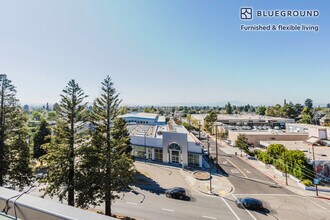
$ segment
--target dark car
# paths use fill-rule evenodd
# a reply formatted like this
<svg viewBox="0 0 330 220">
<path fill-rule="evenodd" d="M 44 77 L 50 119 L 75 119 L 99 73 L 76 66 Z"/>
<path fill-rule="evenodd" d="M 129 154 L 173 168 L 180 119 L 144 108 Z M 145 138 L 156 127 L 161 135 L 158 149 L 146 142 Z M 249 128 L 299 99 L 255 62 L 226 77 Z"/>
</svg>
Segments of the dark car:
<svg viewBox="0 0 330 220">
<path fill-rule="evenodd" d="M 186 190 L 183 188 L 179 187 L 175 187 L 173 188 L 167 189 L 165 192 L 166 197 L 175 199 L 188 200 L 189 200 L 189 198 L 186 194 Z"/>
<path fill-rule="evenodd" d="M 263 209 L 263 204 L 260 200 L 252 198 L 245 197 L 247 198 L 238 198 L 236 201 L 236 205 L 240 208 L 244 208 L 252 210 L 259 210 Z"/>
</svg>

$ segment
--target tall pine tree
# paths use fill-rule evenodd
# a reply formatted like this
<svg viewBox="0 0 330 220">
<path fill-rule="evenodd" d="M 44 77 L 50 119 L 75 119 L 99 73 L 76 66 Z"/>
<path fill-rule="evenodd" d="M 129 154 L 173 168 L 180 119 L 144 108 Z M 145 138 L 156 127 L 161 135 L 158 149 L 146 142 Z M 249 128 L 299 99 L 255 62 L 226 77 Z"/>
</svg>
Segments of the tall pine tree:
<svg viewBox="0 0 330 220">
<path fill-rule="evenodd" d="M 105 214 L 111 216 L 111 203 L 118 196 L 113 192 L 118 192 L 126 188 L 132 181 L 134 170 L 133 161 L 130 155 L 131 148 L 129 136 L 126 124 L 122 119 L 116 119 L 118 112 L 118 107 L 121 102 L 110 78 L 109 75 L 102 83 L 102 89 L 101 96 L 95 100 L 92 113 L 92 120 L 93 128 L 91 141 L 80 149 L 80 162 L 78 183 L 77 188 L 78 198 L 77 202 L 79 206 L 86 207 L 91 204 L 95 205 L 105 202 Z"/>
<path fill-rule="evenodd" d="M 67 199 L 69 205 L 74 206 L 75 202 L 76 176 L 77 152 L 79 148 L 84 142 L 86 138 L 84 134 L 86 122 L 88 117 L 87 113 L 86 102 L 83 101 L 87 97 L 77 83 L 71 79 L 61 95 L 61 100 L 57 108 L 55 109 L 57 114 L 57 119 L 53 137 L 51 138 L 51 142 L 45 145 L 46 146 L 47 154 L 43 156 L 45 162 L 48 169 L 48 177 L 44 180 L 48 183 L 45 189 L 45 194 L 49 194 L 50 196 L 57 195 L 61 201 Z"/>
<path fill-rule="evenodd" d="M 16 98 L 16 91 L 15 87 L 10 80 L 8 80 L 6 75 L 0 75 L 0 186 L 8 185 L 21 188 L 24 186 L 29 184 L 32 176 L 32 171 L 30 165 L 30 156 L 28 142 L 28 131 L 26 127 L 27 118 L 22 110 L 19 106 L 18 101 Z"/>
<path fill-rule="evenodd" d="M 38 158 L 46 153 L 45 149 L 41 147 L 43 146 L 42 145 L 50 142 L 50 139 L 47 137 L 52 134 L 51 133 L 50 129 L 48 127 L 48 123 L 44 120 L 42 120 L 38 129 L 38 130 L 34 136 L 33 141 L 33 156 L 34 158 Z"/>
</svg>

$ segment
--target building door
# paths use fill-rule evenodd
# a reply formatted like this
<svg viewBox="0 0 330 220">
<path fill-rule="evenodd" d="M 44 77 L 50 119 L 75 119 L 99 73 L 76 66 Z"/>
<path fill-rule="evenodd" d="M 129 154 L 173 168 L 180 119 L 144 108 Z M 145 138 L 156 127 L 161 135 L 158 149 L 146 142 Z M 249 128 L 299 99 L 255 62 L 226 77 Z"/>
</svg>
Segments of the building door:
<svg viewBox="0 0 330 220">
<path fill-rule="evenodd" d="M 148 149 L 148 159 L 151 160 L 152 160 L 152 149 Z"/>
<path fill-rule="evenodd" d="M 172 163 L 179 163 L 180 162 L 179 157 L 179 151 L 173 150 L 172 151 Z"/>
</svg>

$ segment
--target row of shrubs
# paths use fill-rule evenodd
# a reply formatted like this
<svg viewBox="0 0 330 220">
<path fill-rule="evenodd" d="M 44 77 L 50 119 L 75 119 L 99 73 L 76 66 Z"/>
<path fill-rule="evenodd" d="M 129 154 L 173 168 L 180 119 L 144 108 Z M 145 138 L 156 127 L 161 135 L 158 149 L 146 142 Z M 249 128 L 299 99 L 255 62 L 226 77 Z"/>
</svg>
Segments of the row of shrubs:
<svg viewBox="0 0 330 220">
<path fill-rule="evenodd" d="M 262 151 L 258 150 L 255 151 L 255 156 L 261 161 L 266 164 L 270 164 L 274 166 L 274 167 L 282 172 L 286 172 L 290 174 L 300 180 L 304 185 L 308 186 L 312 185 L 311 179 L 312 180 L 314 176 L 313 166 L 308 163 L 305 155 L 302 151 L 298 150 L 287 150 L 283 145 L 279 144 L 272 144 L 268 146 L 266 151 Z"/>
</svg>

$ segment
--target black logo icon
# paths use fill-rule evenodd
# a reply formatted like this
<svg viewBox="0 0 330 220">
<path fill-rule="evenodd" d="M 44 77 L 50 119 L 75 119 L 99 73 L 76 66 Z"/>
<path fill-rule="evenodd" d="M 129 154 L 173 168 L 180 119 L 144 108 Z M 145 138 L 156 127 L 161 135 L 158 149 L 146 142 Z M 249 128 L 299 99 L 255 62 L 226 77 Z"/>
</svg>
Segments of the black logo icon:
<svg viewBox="0 0 330 220">
<path fill-rule="evenodd" d="M 252 19 L 252 8 L 241 8 L 240 11 L 240 18 L 244 20 L 248 19 Z"/>
</svg>

